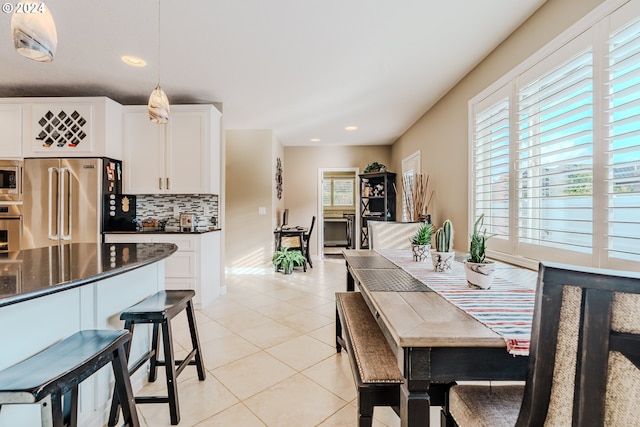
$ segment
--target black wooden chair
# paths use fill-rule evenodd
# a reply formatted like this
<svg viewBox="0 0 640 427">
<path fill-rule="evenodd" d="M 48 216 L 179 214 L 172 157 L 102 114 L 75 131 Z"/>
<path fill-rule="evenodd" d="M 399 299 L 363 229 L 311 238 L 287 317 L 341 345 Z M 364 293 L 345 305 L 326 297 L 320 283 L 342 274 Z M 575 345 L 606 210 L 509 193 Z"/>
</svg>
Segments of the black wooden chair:
<svg viewBox="0 0 640 427">
<path fill-rule="evenodd" d="M 313 267 L 310 254 L 310 240 L 314 227 L 316 219 L 315 215 L 314 217 L 313 215 L 311 225 L 307 233 L 304 234 L 303 237 L 305 248 L 305 253 L 307 261 L 310 267 L 313 268 Z"/>
<path fill-rule="evenodd" d="M 195 295 L 194 290 L 167 290 L 157 292 L 137 304 L 122 311 L 120 319 L 125 321 L 125 328 L 133 334 L 136 324 L 149 324 L 153 325 L 151 348 L 136 361 L 129 370 L 130 375 L 149 362 L 149 368 L 148 381 L 152 382 L 156 381 L 158 366 L 165 367 L 165 377 L 167 392 L 167 396 L 135 396 L 135 403 L 168 403 L 171 423 L 176 426 L 180 421 L 180 414 L 177 381 L 178 377 L 187 366 L 195 364 L 199 380 L 204 381 L 206 377 L 206 372 L 203 360 L 192 299 Z M 175 359 L 171 322 L 181 311 L 186 311 L 192 347 L 188 354 L 181 360 Z M 115 426 L 118 420 L 120 404 L 118 396 L 114 395 L 108 422 L 108 426 Z M 164 360 L 159 360 L 159 352 L 161 346 Z M 129 358 L 130 346 L 126 347 L 127 360 Z"/>
<path fill-rule="evenodd" d="M 536 302 L 534 312 L 528 373 L 525 386 L 492 386 L 457 385 L 451 388 L 445 414 L 447 425 L 472 426 L 540 426 L 544 425 L 581 426 L 624 426 L 637 425 L 640 421 L 640 313 L 640 273 L 581 268 L 542 262 L 539 269 Z"/>
<path fill-rule="evenodd" d="M 114 394 L 123 404 L 124 424 L 129 427 L 136 427 L 140 425 L 136 409 L 128 371 L 125 349 L 129 344 L 132 335 L 126 330 L 82 330 L 30 357 L 0 372 L 0 408 L 4 405 L 29 404 L 40 404 L 41 425 L 49 427 L 78 426 L 78 385 L 91 376 L 107 364 L 111 364 L 115 379 Z"/>
</svg>

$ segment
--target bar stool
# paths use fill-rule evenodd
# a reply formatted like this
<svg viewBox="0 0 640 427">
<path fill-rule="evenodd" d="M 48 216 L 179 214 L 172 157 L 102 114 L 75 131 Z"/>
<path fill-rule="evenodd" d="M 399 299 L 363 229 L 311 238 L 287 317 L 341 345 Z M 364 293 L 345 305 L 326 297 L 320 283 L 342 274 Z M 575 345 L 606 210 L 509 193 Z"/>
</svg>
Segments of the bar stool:
<svg viewBox="0 0 640 427">
<path fill-rule="evenodd" d="M 120 401 L 127 403 L 123 407 L 124 420 L 127 426 L 138 427 L 139 423 L 128 371 L 125 349 L 130 340 L 131 334 L 125 330 L 85 330 L 76 333 L 38 353 L 0 372 L 0 405 L 19 404 L 40 404 L 41 426 L 61 427 L 65 425 L 77 426 L 78 385 L 108 363 L 111 362 L 115 378 L 115 393 Z M 66 420 L 63 412 L 63 395 L 70 400 L 70 413 Z"/>
<path fill-rule="evenodd" d="M 135 403 L 169 403 L 171 425 L 179 424 L 180 418 L 177 384 L 177 378 L 187 365 L 193 365 L 197 367 L 199 381 L 205 380 L 205 373 L 192 300 L 195 295 L 194 290 L 167 290 L 158 292 L 139 303 L 125 310 L 121 314 L 120 319 L 125 321 L 125 328 L 133 334 L 135 324 L 153 324 L 151 349 L 140 357 L 129 370 L 130 376 L 148 361 L 150 362 L 149 381 L 154 382 L 157 376 L 157 366 L 165 366 L 167 389 L 167 396 L 135 396 Z M 172 333 L 170 321 L 183 310 L 186 310 L 192 344 L 192 349 L 183 360 L 175 360 L 174 354 Z M 119 407 L 118 396 L 114 395 L 108 426 L 114 426 L 117 422 Z M 164 361 L 158 360 L 158 352 L 160 337 L 162 334 Z M 130 346 L 127 346 L 127 359 L 129 356 Z M 162 330 L 160 335 L 160 326 Z"/>
</svg>

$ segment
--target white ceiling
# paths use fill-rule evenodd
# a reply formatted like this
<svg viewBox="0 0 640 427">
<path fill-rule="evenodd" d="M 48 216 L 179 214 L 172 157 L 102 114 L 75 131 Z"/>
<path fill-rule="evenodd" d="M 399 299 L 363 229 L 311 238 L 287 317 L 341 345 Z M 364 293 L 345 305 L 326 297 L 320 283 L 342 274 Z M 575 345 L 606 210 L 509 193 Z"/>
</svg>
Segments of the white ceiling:
<svg viewBox="0 0 640 427">
<path fill-rule="evenodd" d="M 283 145 L 390 144 L 542 4 L 544 0 L 239 0 L 161 0 L 161 84 L 172 104 L 222 102 L 226 129 L 273 129 Z M 157 0 L 46 0 L 58 28 L 58 51 L 52 63 L 36 63 L 15 53 L 8 29 L 0 46 L 0 96 L 108 96 L 124 104 L 145 104 L 158 76 Z M 136 55 L 149 62 L 145 68 L 131 68 L 120 61 L 121 55 Z M 0 27 L 9 29 L 11 14 L 0 13 Z M 343 129 L 351 124 L 360 128 L 350 133 Z M 318 137 L 322 142 L 308 141 Z"/>
</svg>

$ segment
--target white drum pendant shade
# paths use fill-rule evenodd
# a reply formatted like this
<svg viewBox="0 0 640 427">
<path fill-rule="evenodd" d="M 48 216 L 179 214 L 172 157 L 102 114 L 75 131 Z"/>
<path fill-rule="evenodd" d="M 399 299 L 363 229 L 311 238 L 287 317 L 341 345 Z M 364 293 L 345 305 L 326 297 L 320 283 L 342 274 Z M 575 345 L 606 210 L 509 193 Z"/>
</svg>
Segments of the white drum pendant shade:
<svg viewBox="0 0 640 427">
<path fill-rule="evenodd" d="M 11 26 L 13 37 L 14 47 L 18 53 L 30 59 L 41 62 L 48 62 L 53 61 L 57 47 L 57 33 L 55 24 L 52 16 L 48 8 L 41 2 L 41 11 L 35 11 L 29 14 L 29 3 L 25 4 L 24 9 L 15 8 L 26 13 L 13 13 L 11 21 Z"/>
<path fill-rule="evenodd" d="M 157 85 L 150 95 L 148 104 L 149 120 L 158 124 L 164 124 L 168 123 L 170 111 L 170 107 L 168 99 L 165 93 L 159 85 Z"/>
</svg>

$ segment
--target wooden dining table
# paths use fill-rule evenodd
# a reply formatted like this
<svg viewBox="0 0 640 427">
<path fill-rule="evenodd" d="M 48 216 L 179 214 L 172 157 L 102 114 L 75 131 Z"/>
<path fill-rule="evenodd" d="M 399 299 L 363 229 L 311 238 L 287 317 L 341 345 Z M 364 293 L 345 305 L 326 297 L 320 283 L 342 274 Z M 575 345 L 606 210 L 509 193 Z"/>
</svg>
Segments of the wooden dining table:
<svg viewBox="0 0 640 427">
<path fill-rule="evenodd" d="M 446 299 L 427 285 L 430 267 L 425 265 L 423 278 L 419 280 L 393 261 L 377 252 L 369 250 L 344 250 L 343 254 L 346 262 L 348 291 L 360 291 L 397 359 L 399 368 L 406 379 L 401 387 L 400 419 L 402 427 L 429 426 L 430 405 L 444 406 L 445 395 L 450 385 L 458 381 L 511 380 L 525 380 L 528 357 L 511 355 L 507 350 L 504 337 Z M 523 270 L 519 272 L 504 264 L 504 276 L 519 277 L 531 288 L 535 285 L 535 272 Z M 463 290 L 467 285 L 465 281 L 459 284 Z"/>
</svg>

